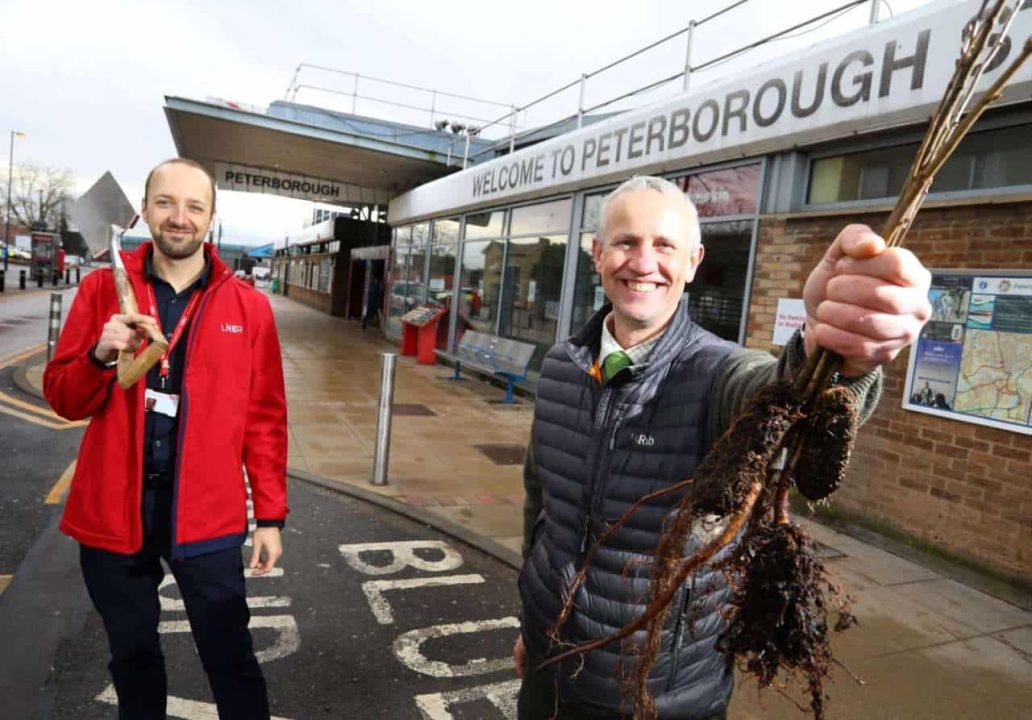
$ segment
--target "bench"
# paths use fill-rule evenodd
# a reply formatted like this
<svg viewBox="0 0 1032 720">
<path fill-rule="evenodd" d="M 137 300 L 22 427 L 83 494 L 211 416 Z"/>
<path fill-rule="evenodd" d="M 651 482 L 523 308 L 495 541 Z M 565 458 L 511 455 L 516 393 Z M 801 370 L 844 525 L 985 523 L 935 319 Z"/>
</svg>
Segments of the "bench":
<svg viewBox="0 0 1032 720">
<path fill-rule="evenodd" d="M 536 349 L 536 345 L 475 331 L 467 330 L 463 335 L 454 354 L 435 349 L 437 355 L 454 363 L 454 373 L 450 380 L 460 380 L 462 366 L 490 376 L 499 376 L 505 379 L 507 384 L 504 404 L 514 404 L 514 386 L 527 378 L 529 364 Z"/>
</svg>

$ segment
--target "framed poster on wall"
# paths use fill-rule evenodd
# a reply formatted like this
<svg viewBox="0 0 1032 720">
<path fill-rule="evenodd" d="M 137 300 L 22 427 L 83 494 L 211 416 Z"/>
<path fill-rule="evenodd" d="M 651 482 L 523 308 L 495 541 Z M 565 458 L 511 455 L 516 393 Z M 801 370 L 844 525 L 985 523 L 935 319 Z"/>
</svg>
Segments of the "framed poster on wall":
<svg viewBox="0 0 1032 720">
<path fill-rule="evenodd" d="M 1013 270 L 933 270 L 929 297 L 933 310 L 932 316 L 910 352 L 903 402 L 905 409 L 1032 435 L 1032 272 Z"/>
</svg>

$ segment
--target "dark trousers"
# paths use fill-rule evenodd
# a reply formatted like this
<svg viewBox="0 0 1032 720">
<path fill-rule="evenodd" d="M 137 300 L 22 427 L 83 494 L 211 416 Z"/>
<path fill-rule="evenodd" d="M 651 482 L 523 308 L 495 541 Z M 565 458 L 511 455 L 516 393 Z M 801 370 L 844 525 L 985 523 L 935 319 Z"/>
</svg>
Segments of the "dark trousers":
<svg viewBox="0 0 1032 720">
<path fill-rule="evenodd" d="M 557 702 L 557 698 L 554 673 L 551 669 L 535 670 L 537 663 L 532 664 L 528 662 L 526 671 L 519 690 L 517 704 L 518 720 L 590 720 L 599 716 L 586 711 Z"/>
<path fill-rule="evenodd" d="M 133 555 L 127 555 L 81 546 L 80 561 L 87 589 L 108 633 L 111 657 L 109 667 L 119 701 L 119 720 L 166 720 L 167 682 L 158 631 L 160 607 L 157 589 L 164 576 L 161 557 L 169 564 L 182 596 L 193 636 L 217 706 L 220 720 L 267 720 L 270 716 L 264 678 L 255 657 L 248 626 L 250 615 L 246 600 L 241 549 L 232 548 L 169 563 L 171 508 L 171 489 L 145 489 L 143 513 L 145 538 L 143 550 Z"/>
<path fill-rule="evenodd" d="M 518 720 L 620 720 L 631 717 L 633 713 L 629 712 L 625 715 L 615 714 L 588 708 L 573 706 L 560 700 L 557 703 L 555 676 L 551 668 L 535 670 L 539 663 L 530 664 L 528 656 L 527 670 L 518 693 Z M 726 715 L 722 713 L 704 720 L 725 720 Z"/>
<path fill-rule="evenodd" d="M 377 306 L 369 305 L 362 319 L 361 324 L 362 329 L 364 329 L 369 325 L 376 327 L 379 323 L 379 309 Z"/>
</svg>

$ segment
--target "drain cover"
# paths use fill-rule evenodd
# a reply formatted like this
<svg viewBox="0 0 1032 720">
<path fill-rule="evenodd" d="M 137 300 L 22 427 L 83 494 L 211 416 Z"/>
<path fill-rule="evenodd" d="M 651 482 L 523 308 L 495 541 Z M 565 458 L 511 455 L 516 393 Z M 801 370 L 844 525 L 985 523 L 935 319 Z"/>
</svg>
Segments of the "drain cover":
<svg viewBox="0 0 1032 720">
<path fill-rule="evenodd" d="M 486 456 L 494 463 L 498 465 L 523 465 L 526 449 L 524 445 L 512 444 L 486 444 L 484 445 L 474 445 L 474 447 Z"/>
<path fill-rule="evenodd" d="M 428 407 L 422 404 L 396 404 L 393 405 L 393 414 L 397 416 L 436 416 L 437 414 Z"/>
</svg>

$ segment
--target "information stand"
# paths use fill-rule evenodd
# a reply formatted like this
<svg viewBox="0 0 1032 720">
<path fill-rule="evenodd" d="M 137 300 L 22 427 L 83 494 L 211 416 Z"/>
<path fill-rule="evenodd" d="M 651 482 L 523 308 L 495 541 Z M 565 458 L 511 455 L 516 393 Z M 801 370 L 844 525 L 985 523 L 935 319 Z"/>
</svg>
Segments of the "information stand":
<svg viewBox="0 0 1032 720">
<path fill-rule="evenodd" d="M 401 354 L 407 356 L 416 356 L 419 363 L 426 364 L 436 364 L 436 357 L 434 350 L 437 345 L 438 324 L 440 320 L 446 313 L 446 307 L 424 305 L 415 307 L 401 317 L 403 328 L 401 350 Z"/>
</svg>

